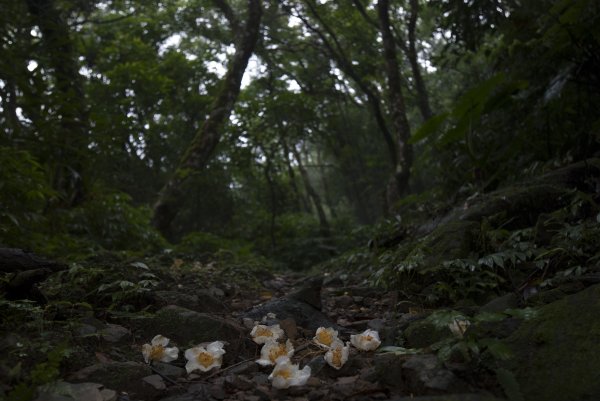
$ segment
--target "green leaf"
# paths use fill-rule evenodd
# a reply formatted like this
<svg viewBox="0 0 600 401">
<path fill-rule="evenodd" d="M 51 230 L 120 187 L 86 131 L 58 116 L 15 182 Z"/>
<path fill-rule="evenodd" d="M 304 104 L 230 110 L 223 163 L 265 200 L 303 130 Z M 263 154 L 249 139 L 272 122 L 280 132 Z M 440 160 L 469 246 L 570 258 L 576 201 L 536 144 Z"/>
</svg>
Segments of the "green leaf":
<svg viewBox="0 0 600 401">
<path fill-rule="evenodd" d="M 382 353 L 393 353 L 396 355 L 410 355 L 417 354 L 421 352 L 419 349 L 410 348 L 406 348 L 397 346 L 385 346 L 380 348 L 379 348 L 377 352 Z"/>
<path fill-rule="evenodd" d="M 411 144 L 414 144 L 430 135 L 436 131 L 444 122 L 448 117 L 450 113 L 443 113 L 432 117 L 423 124 L 421 126 L 414 135 L 412 135 L 408 142 Z"/>
<path fill-rule="evenodd" d="M 499 360 L 506 360 L 511 358 L 513 354 L 510 348 L 505 344 L 499 340 L 494 338 L 487 338 L 479 341 L 479 343 L 482 347 L 486 347 L 488 351 L 495 358 Z"/>
<path fill-rule="evenodd" d="M 502 387 L 506 395 L 510 401 L 525 401 L 518 382 L 513 372 L 503 368 L 496 369 L 496 375 L 499 383 Z"/>
</svg>

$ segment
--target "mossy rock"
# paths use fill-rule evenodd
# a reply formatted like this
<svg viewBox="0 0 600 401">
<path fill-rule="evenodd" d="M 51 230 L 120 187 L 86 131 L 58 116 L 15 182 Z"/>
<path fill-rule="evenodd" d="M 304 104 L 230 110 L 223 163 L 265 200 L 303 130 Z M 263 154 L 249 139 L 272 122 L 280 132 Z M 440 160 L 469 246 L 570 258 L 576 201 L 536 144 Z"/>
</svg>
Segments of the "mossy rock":
<svg viewBox="0 0 600 401">
<path fill-rule="evenodd" d="M 439 264 L 442 260 L 449 260 L 467 258 L 473 251 L 473 249 L 480 232 L 480 222 L 455 220 L 444 224 L 435 229 L 432 233 L 427 236 L 424 243 L 424 248 L 427 252 L 426 264 L 431 265 Z"/>
<path fill-rule="evenodd" d="M 448 328 L 438 328 L 426 320 L 420 320 L 410 324 L 404 331 L 404 336 L 407 342 L 408 347 L 413 348 L 424 348 L 429 346 L 448 337 L 452 336 L 452 334 Z"/>
<path fill-rule="evenodd" d="M 600 399 L 600 380 L 598 380 L 600 369 L 600 354 L 597 349 L 600 342 L 600 285 L 596 285 L 542 307 L 538 316 L 532 320 L 526 321 L 506 340 L 507 345 L 513 349 L 514 358 L 506 362 L 506 367 L 515 373 L 525 399 L 544 401 L 579 401 Z"/>
</svg>

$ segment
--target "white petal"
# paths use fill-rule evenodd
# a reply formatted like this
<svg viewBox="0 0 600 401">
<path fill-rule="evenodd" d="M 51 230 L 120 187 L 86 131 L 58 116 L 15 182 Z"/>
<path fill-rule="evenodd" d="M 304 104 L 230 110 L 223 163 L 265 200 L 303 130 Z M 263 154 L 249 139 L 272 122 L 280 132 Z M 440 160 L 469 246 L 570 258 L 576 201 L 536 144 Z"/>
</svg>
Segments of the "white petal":
<svg viewBox="0 0 600 401">
<path fill-rule="evenodd" d="M 349 354 L 349 347 L 344 345 L 341 341 L 337 340 L 331 347 L 327 352 L 324 357 L 324 358 L 329 365 L 338 370 L 347 362 Z M 341 353 L 339 360 L 339 365 L 337 365 L 338 361 L 334 362 L 334 353 L 339 349 Z"/>
<path fill-rule="evenodd" d="M 153 346 L 160 345 L 164 347 L 166 347 L 168 344 L 170 340 L 166 337 L 163 336 L 159 334 L 160 335 L 156 335 L 151 341 L 151 343 Z"/>
<path fill-rule="evenodd" d="M 198 363 L 194 357 L 193 359 L 189 359 L 185 366 L 186 370 L 188 374 L 195 370 L 199 369 L 203 369 L 203 366 Z"/>
<path fill-rule="evenodd" d="M 179 351 L 177 347 L 169 347 L 171 348 L 166 348 L 164 349 L 164 353 L 161 359 L 162 362 L 170 362 L 174 360 L 178 359 L 178 355 Z"/>
<path fill-rule="evenodd" d="M 206 347 L 206 348 L 208 352 L 213 353 L 218 353 L 221 355 L 227 352 L 223 349 L 224 345 L 224 343 L 220 341 L 215 341 L 211 343 Z"/>
<path fill-rule="evenodd" d="M 313 339 L 317 345 L 323 348 L 327 348 L 334 342 L 338 339 L 338 332 L 332 328 L 319 327 L 316 331 L 315 336 Z M 330 341 L 322 342 L 320 337 L 326 337 L 324 338 L 330 337 Z"/>
<path fill-rule="evenodd" d="M 187 360 L 194 360 L 201 351 L 202 350 L 198 347 L 192 347 L 194 348 L 190 348 L 185 351 L 184 355 Z"/>
<path fill-rule="evenodd" d="M 310 377 L 311 375 L 311 370 L 310 366 L 306 365 L 302 370 L 297 370 L 293 376 L 290 380 L 290 386 L 301 386 L 305 384 Z"/>
<path fill-rule="evenodd" d="M 153 346 L 149 344 L 144 344 L 142 347 L 142 352 L 145 362 L 147 363 L 151 362 L 149 360 Z"/>
</svg>

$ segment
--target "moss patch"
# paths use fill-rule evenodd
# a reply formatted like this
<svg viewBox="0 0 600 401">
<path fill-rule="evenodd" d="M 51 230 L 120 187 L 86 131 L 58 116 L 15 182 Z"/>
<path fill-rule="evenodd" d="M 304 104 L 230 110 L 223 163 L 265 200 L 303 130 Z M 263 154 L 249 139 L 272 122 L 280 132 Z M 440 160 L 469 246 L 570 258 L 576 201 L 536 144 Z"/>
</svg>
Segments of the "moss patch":
<svg viewBox="0 0 600 401">
<path fill-rule="evenodd" d="M 513 350 L 515 358 L 509 362 L 507 367 L 515 372 L 525 398 L 543 401 L 567 401 L 600 399 L 600 380 L 598 380 L 600 369 L 600 354 L 598 350 L 600 342 L 600 285 L 596 285 L 576 294 L 542 307 L 539 316 L 532 320 L 524 322 L 518 330 L 507 339 L 507 343 Z"/>
</svg>

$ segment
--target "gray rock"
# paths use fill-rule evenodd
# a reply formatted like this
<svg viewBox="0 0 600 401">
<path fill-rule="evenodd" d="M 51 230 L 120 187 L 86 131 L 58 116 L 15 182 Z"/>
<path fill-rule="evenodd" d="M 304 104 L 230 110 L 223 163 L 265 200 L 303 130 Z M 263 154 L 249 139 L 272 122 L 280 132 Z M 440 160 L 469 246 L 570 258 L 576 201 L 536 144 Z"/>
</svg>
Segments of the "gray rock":
<svg viewBox="0 0 600 401">
<path fill-rule="evenodd" d="M 172 379 L 176 379 L 185 376 L 186 372 L 184 368 L 168 363 L 158 362 L 154 362 L 153 367 L 158 373 L 162 375 Z"/>
<path fill-rule="evenodd" d="M 141 379 L 152 374 L 151 370 L 146 364 L 129 361 L 127 362 L 114 362 L 92 365 L 82 369 L 69 376 L 69 381 L 77 383 L 94 381 L 100 382 L 108 388 L 120 391 L 124 391 L 135 397 L 143 399 L 153 399 L 158 395 L 158 391 Z"/>
<path fill-rule="evenodd" d="M 398 397 L 387 400 L 389 401 L 506 401 L 506 400 L 495 397 L 489 394 L 479 394 L 470 393 L 466 394 L 453 394 L 447 395 L 408 397 Z"/>
<path fill-rule="evenodd" d="M 108 342 L 113 343 L 118 343 L 127 340 L 131 334 L 129 330 L 122 326 L 115 324 L 107 324 L 100 332 L 102 339 Z"/>
<path fill-rule="evenodd" d="M 162 390 L 166 389 L 166 385 L 163 379 L 160 375 L 156 374 L 153 375 L 147 376 L 141 379 L 145 382 L 149 384 L 153 387 L 158 390 Z"/>
<path fill-rule="evenodd" d="M 102 384 L 92 383 L 70 383 L 62 381 L 48 384 L 38 387 L 38 397 L 33 401 L 115 401 L 117 397 L 116 392 L 112 390 L 104 389 Z"/>
<path fill-rule="evenodd" d="M 402 372 L 408 386 L 412 392 L 419 394 L 436 394 L 450 392 L 464 391 L 466 386 L 458 380 L 454 374 L 449 370 L 443 367 L 435 355 L 427 354 L 422 355 L 413 355 L 402 364 Z"/>
<path fill-rule="evenodd" d="M 247 331 L 234 321 L 216 317 L 206 314 L 197 312 L 181 307 L 170 305 L 159 310 L 152 318 L 146 319 L 141 322 L 142 328 L 146 333 L 159 333 L 175 342 L 182 349 L 194 346 L 203 342 L 210 342 L 218 340 L 226 342 L 224 360 L 225 364 L 232 364 L 236 362 L 238 356 L 244 354 L 246 350 L 252 347 Z"/>
</svg>

